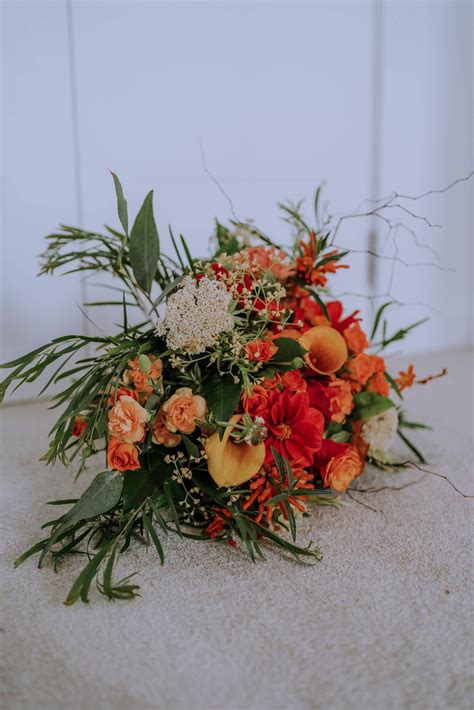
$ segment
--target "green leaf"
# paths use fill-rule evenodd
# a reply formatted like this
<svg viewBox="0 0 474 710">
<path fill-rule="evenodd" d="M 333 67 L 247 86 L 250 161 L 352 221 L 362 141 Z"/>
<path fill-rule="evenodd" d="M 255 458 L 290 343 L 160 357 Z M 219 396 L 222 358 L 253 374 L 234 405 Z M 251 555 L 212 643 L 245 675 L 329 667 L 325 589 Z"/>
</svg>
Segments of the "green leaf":
<svg viewBox="0 0 474 710">
<path fill-rule="evenodd" d="M 188 246 L 182 234 L 180 234 L 180 239 L 191 269 L 194 273 L 194 261 Z"/>
<path fill-rule="evenodd" d="M 147 466 L 144 466 L 136 471 L 129 471 L 124 474 L 123 489 L 123 505 L 125 513 L 141 504 L 147 498 L 153 494 L 159 486 L 163 485 L 164 481 L 170 476 L 173 470 L 173 465 L 164 463 L 164 457 L 166 454 L 157 449 L 147 460 Z"/>
<path fill-rule="evenodd" d="M 315 289 L 309 289 L 312 295 L 318 304 L 325 318 L 329 321 L 330 321 L 330 317 L 325 304 Z"/>
<path fill-rule="evenodd" d="M 329 438 L 333 441 L 345 443 L 349 442 L 352 436 L 350 432 L 343 430 L 340 431 L 335 433 Z"/>
<path fill-rule="evenodd" d="M 44 548 L 39 561 L 40 567 L 45 557 L 62 534 L 79 521 L 94 518 L 108 511 L 112 508 L 119 502 L 123 486 L 123 477 L 118 471 L 105 471 L 97 475 L 89 487 L 82 495 L 73 507 L 63 516 L 59 525 L 53 532 L 50 539 Z"/>
<path fill-rule="evenodd" d="M 182 434 L 182 440 L 187 452 L 189 457 L 196 459 L 200 458 L 200 453 L 198 448 L 195 443 L 186 436 Z"/>
<path fill-rule="evenodd" d="M 149 374 L 151 371 L 151 363 L 150 359 L 147 355 L 143 353 L 139 355 L 138 360 L 138 366 L 141 372 L 145 374 Z"/>
<path fill-rule="evenodd" d="M 354 395 L 354 399 L 358 417 L 364 419 L 375 416 L 395 406 L 393 402 L 388 398 L 375 392 L 366 391 Z"/>
<path fill-rule="evenodd" d="M 380 325 L 380 320 L 386 308 L 395 303 L 395 301 L 390 301 L 382 304 L 376 313 L 372 330 L 370 336 L 370 341 L 372 341 L 378 329 L 379 323 Z"/>
<path fill-rule="evenodd" d="M 182 537 L 181 527 L 180 526 L 179 519 L 173 498 L 170 489 L 169 482 L 167 482 L 164 487 L 163 492 L 167 503 L 169 507 L 171 516 L 176 527 L 176 531 L 177 531 L 180 537 Z"/>
<path fill-rule="evenodd" d="M 399 437 L 405 444 L 416 456 L 420 463 L 425 464 L 426 460 L 421 453 L 413 443 L 408 439 L 404 433 L 403 434 L 399 428 L 397 431 Z"/>
<path fill-rule="evenodd" d="M 209 407 L 217 421 L 228 421 L 234 413 L 240 398 L 242 390 L 242 386 L 240 382 L 236 383 L 230 374 L 226 374 L 214 373 L 204 381 L 203 386 L 206 400 Z"/>
<path fill-rule="evenodd" d="M 160 252 L 159 238 L 153 214 L 153 190 L 146 197 L 132 227 L 129 245 L 129 257 L 133 272 L 140 287 L 147 293 L 149 293 L 157 270 L 157 265 Z"/>
<path fill-rule="evenodd" d="M 117 209 L 118 215 L 126 236 L 128 236 L 128 213 L 127 202 L 124 196 L 121 184 L 118 177 L 115 173 L 111 171 L 114 182 L 117 200 Z"/>
<path fill-rule="evenodd" d="M 151 515 L 147 513 L 143 513 L 143 522 L 146 530 L 149 536 L 152 540 L 159 555 L 161 565 L 165 564 L 164 563 L 164 554 L 162 546 L 151 520 Z"/>
<path fill-rule="evenodd" d="M 81 572 L 73 584 L 64 603 L 68 606 L 74 604 L 80 597 L 84 602 L 88 602 L 88 595 L 91 584 L 109 550 L 116 541 L 115 539 L 112 539 L 101 548 Z"/>
<path fill-rule="evenodd" d="M 302 358 L 307 351 L 299 342 L 291 338 L 282 337 L 274 339 L 274 343 L 278 348 L 278 352 L 271 358 L 270 364 L 283 362 L 287 363 L 292 361 L 296 358 Z"/>
</svg>

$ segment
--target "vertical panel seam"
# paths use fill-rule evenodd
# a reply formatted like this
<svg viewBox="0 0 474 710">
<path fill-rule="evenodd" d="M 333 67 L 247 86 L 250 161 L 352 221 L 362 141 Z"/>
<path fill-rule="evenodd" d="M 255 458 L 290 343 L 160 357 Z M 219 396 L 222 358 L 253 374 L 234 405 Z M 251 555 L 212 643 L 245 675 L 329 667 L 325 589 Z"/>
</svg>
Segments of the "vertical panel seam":
<svg viewBox="0 0 474 710">
<path fill-rule="evenodd" d="M 80 145 L 79 115 L 78 102 L 77 79 L 74 22 L 72 0 L 66 0 L 66 11 L 68 55 L 70 90 L 73 157 L 75 191 L 77 224 L 82 229 L 84 225 L 84 212 L 82 171 Z M 80 291 L 81 305 L 87 302 L 87 288 L 85 277 L 81 275 L 80 280 Z M 89 324 L 85 314 L 86 313 L 82 313 L 82 322 L 83 334 L 87 336 L 89 333 Z"/>
</svg>

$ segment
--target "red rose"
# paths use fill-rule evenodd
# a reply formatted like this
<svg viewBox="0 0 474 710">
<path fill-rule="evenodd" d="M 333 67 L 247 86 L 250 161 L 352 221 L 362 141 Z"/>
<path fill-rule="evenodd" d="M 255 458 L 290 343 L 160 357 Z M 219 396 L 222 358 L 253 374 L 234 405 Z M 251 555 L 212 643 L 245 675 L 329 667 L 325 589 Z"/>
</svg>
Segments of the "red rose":
<svg viewBox="0 0 474 710">
<path fill-rule="evenodd" d="M 247 357 L 250 361 L 265 362 L 269 361 L 278 351 L 278 347 L 270 340 L 258 338 L 250 342 L 245 345 L 245 352 Z"/>
</svg>

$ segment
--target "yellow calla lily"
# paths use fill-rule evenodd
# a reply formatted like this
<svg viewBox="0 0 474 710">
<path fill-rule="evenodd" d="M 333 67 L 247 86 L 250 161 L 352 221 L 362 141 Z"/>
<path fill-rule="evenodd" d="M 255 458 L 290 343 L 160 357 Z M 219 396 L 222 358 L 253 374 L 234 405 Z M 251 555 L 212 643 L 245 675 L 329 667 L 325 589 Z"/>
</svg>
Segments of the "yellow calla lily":
<svg viewBox="0 0 474 710">
<path fill-rule="evenodd" d="M 240 420 L 240 415 L 234 415 L 230 420 L 231 424 L 226 429 L 221 440 L 217 432 L 210 436 L 204 446 L 207 457 L 208 470 L 215 483 L 219 486 L 235 486 L 240 485 L 248 480 L 258 472 L 262 466 L 265 458 L 265 445 L 262 443 L 255 445 L 244 443 L 236 443 L 229 438 L 234 425 Z"/>
<path fill-rule="evenodd" d="M 309 329 L 299 338 L 299 343 L 308 351 L 303 357 L 311 369 L 320 374 L 327 375 L 335 372 L 341 368 L 347 359 L 348 355 L 347 347 L 343 336 L 335 329 L 329 326 L 320 325 Z"/>
</svg>

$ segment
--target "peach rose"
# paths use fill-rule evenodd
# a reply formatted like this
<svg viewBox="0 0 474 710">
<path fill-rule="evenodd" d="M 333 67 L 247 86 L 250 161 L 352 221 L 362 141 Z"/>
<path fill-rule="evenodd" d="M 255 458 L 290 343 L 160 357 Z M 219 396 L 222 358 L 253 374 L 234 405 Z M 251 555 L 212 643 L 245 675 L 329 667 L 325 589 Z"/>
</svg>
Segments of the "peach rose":
<svg viewBox="0 0 474 710">
<path fill-rule="evenodd" d="M 351 378 L 361 385 L 365 385 L 375 372 L 376 363 L 374 361 L 373 357 L 363 353 L 361 353 L 349 361 L 348 366 L 351 374 Z"/>
<path fill-rule="evenodd" d="M 152 425 L 152 430 L 153 434 L 152 441 L 156 444 L 161 444 L 168 448 L 176 446 L 181 442 L 182 437 L 178 434 L 173 433 L 166 427 L 164 412 L 160 409 L 156 415 Z"/>
<path fill-rule="evenodd" d="M 342 493 L 346 491 L 352 481 L 362 473 L 364 465 L 360 458 L 356 448 L 353 446 L 349 446 L 344 452 L 332 458 L 324 468 L 322 474 L 324 486 L 332 488 L 336 492 Z"/>
<path fill-rule="evenodd" d="M 115 405 L 118 400 L 122 397 L 127 396 L 132 398 L 138 402 L 138 395 L 136 391 L 125 387 L 120 387 L 116 389 L 112 386 L 111 393 L 109 399 L 109 403 L 111 406 Z"/>
<path fill-rule="evenodd" d="M 206 403 L 204 398 L 198 395 L 193 395 L 192 390 L 187 387 L 182 387 L 177 390 L 165 403 L 162 408 L 167 428 L 173 433 L 178 431 L 184 434 L 190 434 L 196 429 L 196 420 L 201 419 L 205 416 L 207 409 Z"/>
<path fill-rule="evenodd" d="M 343 336 L 350 353 L 355 355 L 359 354 L 368 347 L 369 343 L 367 338 L 360 326 L 358 322 L 354 322 L 350 327 L 346 328 L 343 332 Z"/>
<path fill-rule="evenodd" d="M 114 470 L 121 471 L 136 470 L 140 468 L 138 450 L 133 444 L 124 442 L 114 438 L 111 438 L 108 445 L 107 459 L 109 467 Z"/>
<path fill-rule="evenodd" d="M 124 442 L 131 443 L 143 440 L 145 433 L 144 425 L 149 419 L 149 412 L 142 407 L 138 402 L 131 397 L 123 395 L 109 412 L 108 417 L 108 429 L 111 436 Z"/>
<path fill-rule="evenodd" d="M 265 362 L 269 361 L 277 352 L 278 348 L 274 343 L 269 340 L 263 339 L 255 339 L 245 345 L 245 352 L 247 357 L 250 361 Z"/>
<path fill-rule="evenodd" d="M 149 373 L 142 372 L 139 367 L 139 357 L 128 361 L 129 369 L 125 370 L 124 377 L 125 384 L 133 384 L 136 390 L 140 393 L 147 395 L 151 394 L 153 392 L 153 388 L 150 383 L 150 378 L 155 384 L 162 374 L 163 364 L 162 360 L 153 355 L 148 354 L 147 356 L 151 363 L 151 369 Z"/>
<path fill-rule="evenodd" d="M 77 416 L 74 422 L 73 429 L 72 427 L 71 435 L 75 437 L 79 437 L 83 435 L 87 427 L 87 423 L 83 416 Z"/>
<path fill-rule="evenodd" d="M 350 414 L 354 407 L 354 401 L 351 386 L 349 382 L 336 378 L 328 384 L 327 393 L 331 402 L 330 403 L 331 420 L 338 423 L 344 422 L 346 416 Z"/>
</svg>

